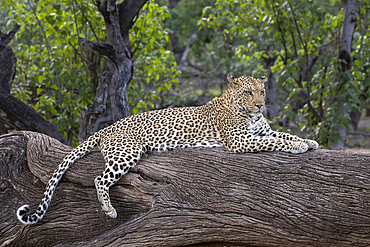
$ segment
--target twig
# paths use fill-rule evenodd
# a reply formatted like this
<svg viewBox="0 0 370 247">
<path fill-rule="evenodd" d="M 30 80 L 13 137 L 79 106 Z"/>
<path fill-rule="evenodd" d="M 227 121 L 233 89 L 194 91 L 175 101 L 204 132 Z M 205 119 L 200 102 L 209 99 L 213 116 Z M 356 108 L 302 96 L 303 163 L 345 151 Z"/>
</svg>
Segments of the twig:
<svg viewBox="0 0 370 247">
<path fill-rule="evenodd" d="M 47 44 L 48 52 L 48 54 L 50 58 L 52 57 L 51 54 L 51 47 L 46 35 L 45 31 L 42 25 L 40 20 L 37 15 L 36 11 L 33 7 L 30 2 L 30 0 L 28 0 L 29 7 L 32 9 L 32 12 L 36 19 L 41 29 L 45 40 Z"/>
<path fill-rule="evenodd" d="M 308 63 L 308 54 L 307 45 L 304 41 L 301 36 L 300 31 L 296 17 L 293 10 L 293 7 L 290 1 L 289 3 L 289 7 L 290 5 L 291 10 L 295 25 L 296 26 L 298 35 L 301 42 L 305 51 L 306 63 L 307 65 Z"/>
<path fill-rule="evenodd" d="M 90 28 L 94 35 L 94 36 L 98 42 L 100 41 L 98 37 L 95 32 L 95 31 L 92 26 L 90 21 L 89 20 L 86 16 L 81 9 L 81 8 L 78 4 L 76 0 L 73 1 L 77 4 L 77 6 L 81 12 L 83 17 L 84 17 Z"/>
<path fill-rule="evenodd" d="M 285 58 L 284 58 L 280 55 L 283 60 L 285 66 L 286 64 L 287 66 L 287 57 L 288 53 L 287 48 L 285 42 L 284 36 L 283 36 L 281 27 L 278 19 L 277 16 L 274 4 L 272 4 L 274 15 L 278 26 L 278 30 L 280 34 L 284 48 L 285 52 Z"/>
<path fill-rule="evenodd" d="M 131 54 L 131 57 L 133 57 L 139 47 L 142 42 L 141 43 L 143 36 L 142 34 L 140 37 L 140 39 L 138 45 L 137 45 Z M 142 25 L 143 25 L 144 28 L 144 30 L 147 23 L 147 18 L 145 18 L 145 20 Z M 139 11 L 137 15 L 136 14 L 137 18 L 136 16 L 135 22 L 133 22 L 133 24 L 135 23 L 139 16 Z M 149 9 L 150 0 L 149 2 L 148 0 L 147 5 L 147 9 Z M 149 37 L 148 40 L 149 40 L 153 37 Z M 144 43 L 146 44 L 149 42 Z"/>
<path fill-rule="evenodd" d="M 16 33 L 20 28 L 20 26 L 17 22 L 16 24 L 15 22 L 14 27 L 8 34 L 3 34 L 0 30 L 0 44 L 6 45 L 10 43 L 10 42 L 14 37 Z"/>
<path fill-rule="evenodd" d="M 198 35 L 198 30 L 197 28 L 189 38 L 188 43 L 182 55 L 179 65 L 180 70 L 184 70 L 184 65 L 191 48 L 195 40 Z"/>
</svg>

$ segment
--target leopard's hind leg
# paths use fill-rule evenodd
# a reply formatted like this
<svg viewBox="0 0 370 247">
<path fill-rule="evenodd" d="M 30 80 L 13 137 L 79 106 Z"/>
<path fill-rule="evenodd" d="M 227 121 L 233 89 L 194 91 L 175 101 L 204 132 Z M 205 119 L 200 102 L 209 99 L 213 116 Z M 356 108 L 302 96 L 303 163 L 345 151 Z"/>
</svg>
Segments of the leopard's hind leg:
<svg viewBox="0 0 370 247">
<path fill-rule="evenodd" d="M 141 157 L 144 152 L 143 146 L 130 142 L 124 141 L 120 142 L 119 147 L 114 141 L 116 140 L 112 139 L 109 144 L 102 147 L 101 151 L 104 157 L 106 162 L 104 171 L 101 176 L 96 177 L 95 184 L 97 192 L 97 196 L 100 203 L 103 211 L 109 216 L 115 219 L 117 215 L 116 211 L 112 205 L 109 194 L 109 188 L 113 185 L 124 175 L 132 168 L 134 167 Z"/>
</svg>

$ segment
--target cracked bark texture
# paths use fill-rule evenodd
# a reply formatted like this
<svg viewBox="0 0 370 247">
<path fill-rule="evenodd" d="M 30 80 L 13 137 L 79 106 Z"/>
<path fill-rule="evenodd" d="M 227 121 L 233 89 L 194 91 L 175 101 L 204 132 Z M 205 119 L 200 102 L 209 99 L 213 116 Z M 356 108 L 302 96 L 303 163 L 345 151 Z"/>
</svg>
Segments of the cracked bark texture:
<svg viewBox="0 0 370 247">
<path fill-rule="evenodd" d="M 42 221 L 34 225 L 23 226 L 16 218 L 16 209 L 27 202 L 34 211 L 42 197 L 45 185 L 54 170 L 71 148 L 50 137 L 32 132 L 16 132 L 0 136 L 0 211 L 2 218 L 0 225 L 0 246 L 199 246 L 368 246 L 370 242 L 370 153 L 317 150 L 298 155 L 278 152 L 269 152 L 234 154 L 223 148 L 188 148 L 144 157 L 135 168 L 120 180 L 110 191 L 112 203 L 119 216 L 115 219 L 108 218 L 100 209 L 93 181 L 104 169 L 103 157 L 99 151 L 93 152 L 76 162 L 66 173 L 57 188 L 49 209 Z"/>
</svg>

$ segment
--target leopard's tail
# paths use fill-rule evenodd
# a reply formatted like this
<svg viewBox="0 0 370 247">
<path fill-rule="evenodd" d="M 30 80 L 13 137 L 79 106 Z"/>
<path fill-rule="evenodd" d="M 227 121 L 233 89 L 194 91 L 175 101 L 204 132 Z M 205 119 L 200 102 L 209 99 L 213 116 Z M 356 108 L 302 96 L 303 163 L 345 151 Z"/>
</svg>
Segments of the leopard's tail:
<svg viewBox="0 0 370 247">
<path fill-rule="evenodd" d="M 98 145 L 100 138 L 100 132 L 96 132 L 95 134 L 91 136 L 83 143 L 74 149 L 64 158 L 62 162 L 54 172 L 48 183 L 41 202 L 37 210 L 33 214 L 29 215 L 27 214 L 30 208 L 28 205 L 24 205 L 17 209 L 17 216 L 20 221 L 24 224 L 32 224 L 36 223 L 42 219 L 46 212 L 48 208 L 53 194 L 56 187 L 62 176 L 65 172 L 77 159 L 82 158 L 86 154 L 90 152 L 94 147 Z"/>
</svg>

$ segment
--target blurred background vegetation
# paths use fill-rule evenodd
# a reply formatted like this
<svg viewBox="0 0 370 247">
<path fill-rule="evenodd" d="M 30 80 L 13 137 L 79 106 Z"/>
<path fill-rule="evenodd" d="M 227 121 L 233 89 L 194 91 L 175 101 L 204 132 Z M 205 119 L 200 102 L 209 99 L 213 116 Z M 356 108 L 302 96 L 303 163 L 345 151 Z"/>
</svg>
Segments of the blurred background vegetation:
<svg viewBox="0 0 370 247">
<path fill-rule="evenodd" d="M 257 78 L 267 74 L 269 79 L 266 116 L 273 127 L 317 140 L 325 147 L 329 141 L 336 142 L 342 138 L 336 132 L 342 124 L 350 134 L 358 130 L 370 132 L 370 95 L 370 34 L 369 21 L 370 5 L 369 0 L 358 1 L 357 22 L 353 35 L 351 54 L 353 62 L 352 68 L 344 73 L 338 69 L 338 49 L 343 18 L 343 6 L 340 1 L 302 0 L 296 1 L 214 0 L 160 0 L 156 1 L 150 0 L 145 4 L 130 31 L 131 52 L 134 63 L 134 73 L 128 94 L 131 114 L 161 108 L 204 104 L 218 96 L 227 89 L 226 73 L 237 77 L 246 74 Z M 82 48 L 78 36 L 95 41 L 104 41 L 106 37 L 104 20 L 91 0 L 52 1 L 48 0 L 0 0 L 0 30 L 7 33 L 17 21 L 22 27 L 11 44 L 18 60 L 17 71 L 12 88 L 12 94 L 34 108 L 46 119 L 55 124 L 73 146 L 78 144 L 79 125 L 85 110 L 94 98 L 103 60 Z"/>
</svg>

